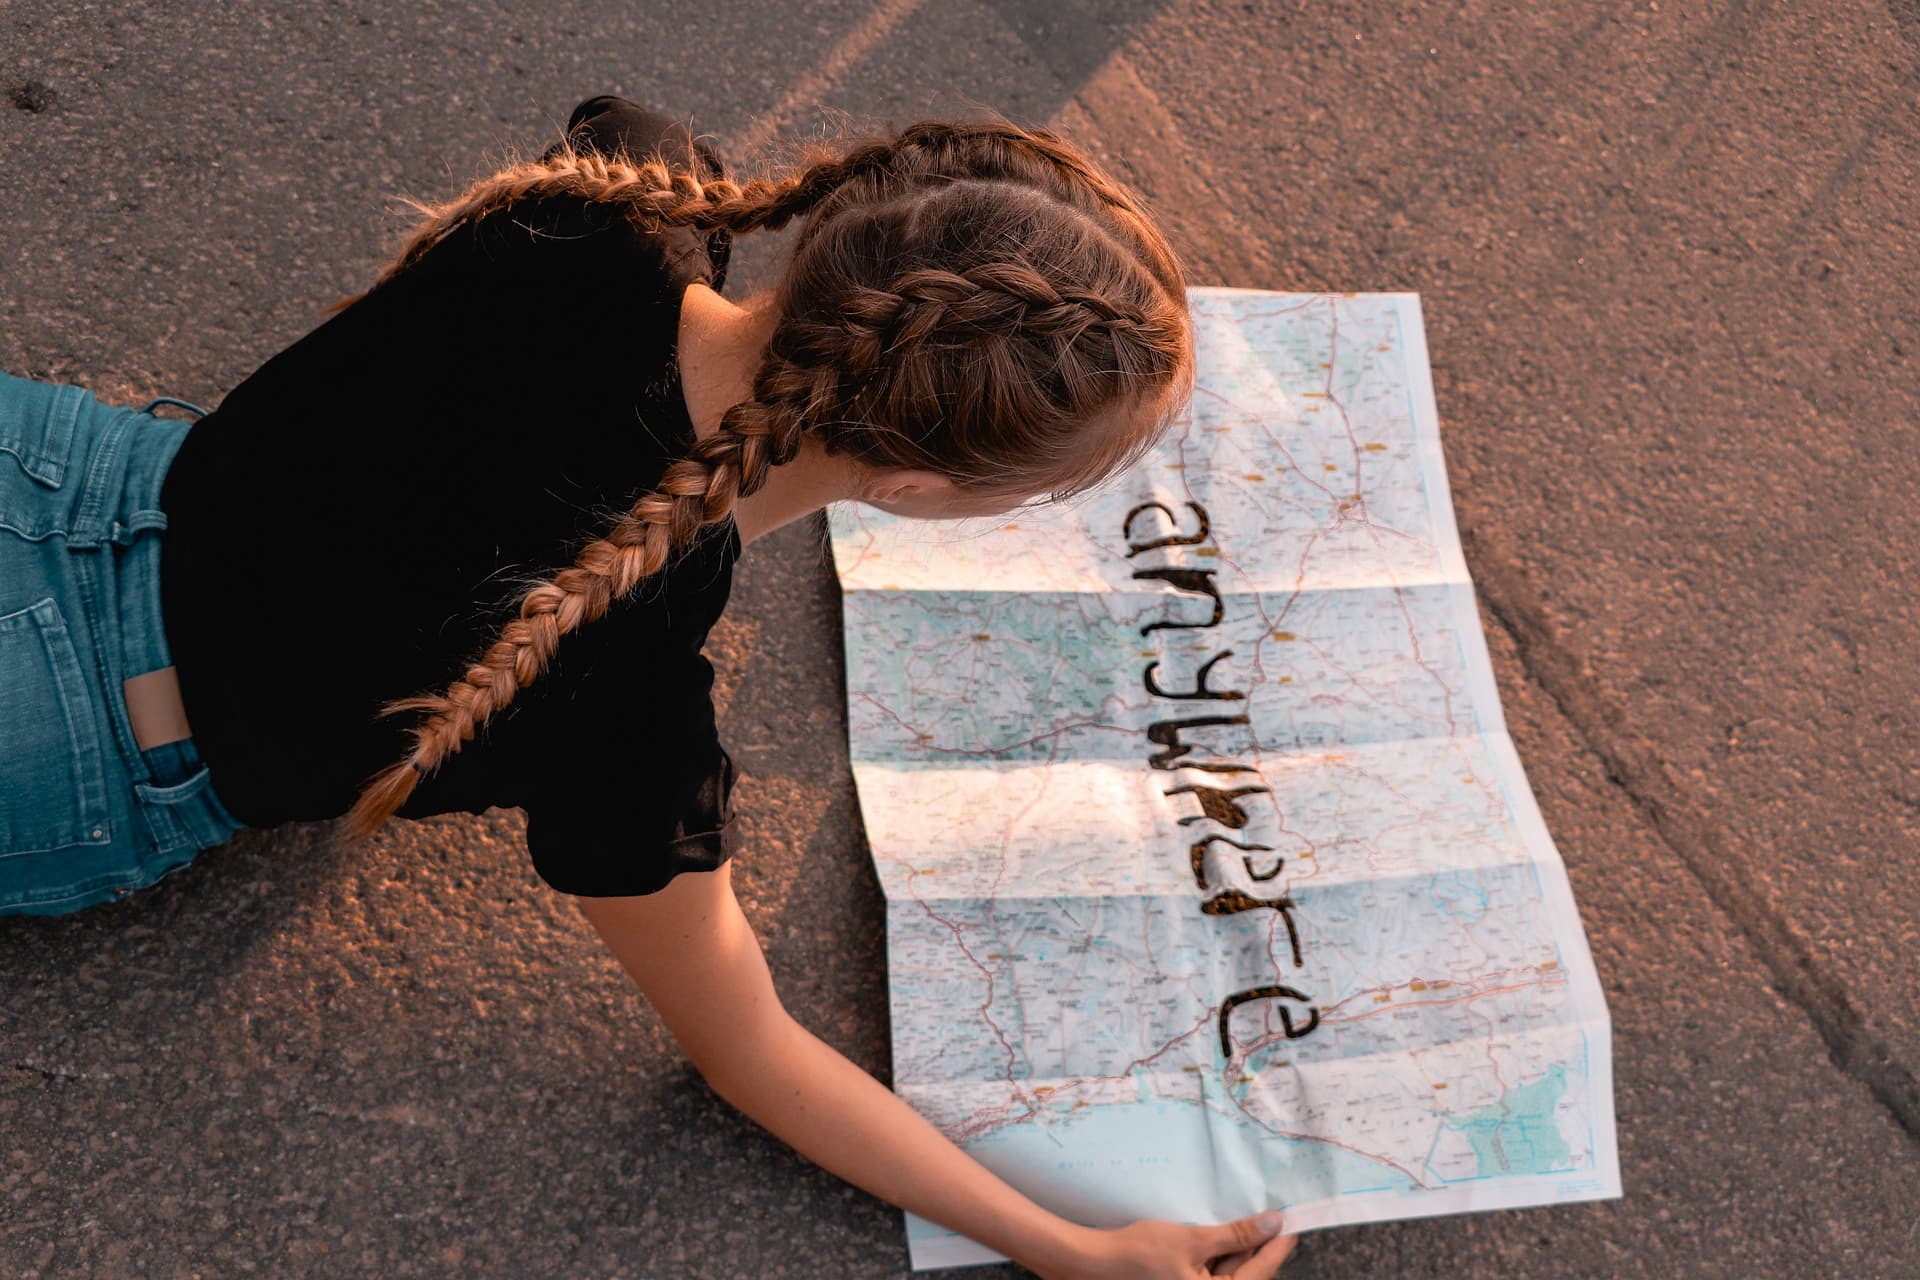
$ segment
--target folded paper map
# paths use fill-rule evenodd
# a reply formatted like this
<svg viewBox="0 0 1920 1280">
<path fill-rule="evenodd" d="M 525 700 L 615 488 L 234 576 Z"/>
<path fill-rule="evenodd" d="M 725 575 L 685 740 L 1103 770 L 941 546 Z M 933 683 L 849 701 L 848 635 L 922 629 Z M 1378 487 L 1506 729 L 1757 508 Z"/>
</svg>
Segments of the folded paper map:
<svg viewBox="0 0 1920 1280">
<path fill-rule="evenodd" d="M 887 909 L 894 1090 L 971 1155 L 1055 1213 L 1098 1226 L 1144 1217 L 1211 1223 L 1278 1206 L 1296 1229 L 1619 1196 L 1607 1011 L 1564 870 L 1507 733 L 1450 504 L 1417 294 L 1314 295 L 1197 287 L 1198 384 L 1189 409 L 1141 465 L 1066 506 L 969 521 L 913 521 L 849 503 L 828 510 L 844 613 L 852 771 Z M 915 1214 L 905 1215 L 914 1270 L 999 1261 L 1003 1256 Z"/>
</svg>

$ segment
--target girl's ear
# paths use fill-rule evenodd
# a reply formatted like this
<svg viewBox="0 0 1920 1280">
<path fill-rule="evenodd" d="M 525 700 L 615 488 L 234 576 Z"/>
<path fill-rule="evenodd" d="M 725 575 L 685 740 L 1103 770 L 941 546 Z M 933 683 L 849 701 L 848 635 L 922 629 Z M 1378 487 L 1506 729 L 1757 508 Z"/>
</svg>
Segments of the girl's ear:
<svg viewBox="0 0 1920 1280">
<path fill-rule="evenodd" d="M 890 502 L 924 493 L 936 495 L 954 487 L 950 478 L 938 473 L 917 469 L 890 468 L 871 472 L 862 483 L 858 499 L 869 502 Z"/>
</svg>

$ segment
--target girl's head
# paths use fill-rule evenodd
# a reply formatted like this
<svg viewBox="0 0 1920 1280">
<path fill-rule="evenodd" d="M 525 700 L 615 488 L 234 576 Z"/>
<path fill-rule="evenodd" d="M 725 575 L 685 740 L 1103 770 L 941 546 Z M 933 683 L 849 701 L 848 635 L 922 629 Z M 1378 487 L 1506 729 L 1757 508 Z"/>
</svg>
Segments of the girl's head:
<svg viewBox="0 0 1920 1280">
<path fill-rule="evenodd" d="M 946 478 L 952 487 L 876 505 L 913 517 L 988 514 L 1037 497 L 1058 500 L 1086 492 L 1148 451 L 1193 389 L 1193 339 L 1180 263 L 1137 197 L 1055 133 L 994 118 L 979 122 L 931 120 L 842 149 L 812 142 L 797 163 L 772 178 L 705 180 L 656 156 L 637 160 L 563 148 L 549 159 L 510 165 L 443 206 L 419 206 L 428 217 L 379 282 L 403 271 L 451 229 L 538 196 L 576 196 L 620 205 L 641 226 L 727 227 L 734 235 L 804 219 L 773 297 L 777 315 L 749 398 L 729 408 L 716 428 L 665 469 L 657 486 L 575 561 L 522 596 L 517 616 L 446 692 L 399 700 L 381 712 L 426 711 L 412 753 L 373 778 L 348 815 L 351 838 L 368 835 L 406 801 L 414 786 L 542 671 L 564 632 L 591 621 L 666 563 L 671 552 L 765 484 L 769 469 L 793 460 L 805 439 L 875 469 L 913 469 Z"/>
</svg>

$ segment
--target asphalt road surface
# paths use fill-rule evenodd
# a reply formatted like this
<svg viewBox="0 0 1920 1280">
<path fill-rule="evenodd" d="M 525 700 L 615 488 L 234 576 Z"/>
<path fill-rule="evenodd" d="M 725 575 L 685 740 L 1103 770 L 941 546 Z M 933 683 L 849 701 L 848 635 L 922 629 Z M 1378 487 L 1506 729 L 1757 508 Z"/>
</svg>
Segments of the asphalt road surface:
<svg viewBox="0 0 1920 1280">
<path fill-rule="evenodd" d="M 1423 296 L 1452 492 L 1511 729 L 1587 923 L 1614 1023 L 1623 1200 L 1313 1233 L 1288 1277 L 1920 1276 L 1920 826 L 1913 577 L 1920 538 L 1920 5 L 1884 3 L 1326 5 L 957 0 L 789 5 L 177 4 L 8 0 L 0 20 L 0 369 L 82 384 L 115 404 L 171 395 L 209 405 L 383 267 L 411 215 L 394 197 L 445 198 L 512 148 L 544 147 L 579 99 L 610 91 L 681 114 L 739 164 L 836 119 L 902 122 L 982 103 L 1071 133 L 1149 195 L 1205 285 L 1418 293 Z M 66 919 L 0 921 L 0 1277 L 880 1277 L 906 1273 L 900 1212 L 802 1159 L 712 1094 L 573 908 L 532 875 L 518 810 L 396 825 L 349 850 L 321 823 L 245 833 L 140 895 Z M 812 522 L 752 547 L 711 647 L 747 841 L 734 878 L 790 1009 L 857 1063 L 889 1078 L 883 902 L 863 843 L 846 755 L 837 589 Z M 743 238 L 732 294 L 770 284 L 782 238 Z"/>
</svg>

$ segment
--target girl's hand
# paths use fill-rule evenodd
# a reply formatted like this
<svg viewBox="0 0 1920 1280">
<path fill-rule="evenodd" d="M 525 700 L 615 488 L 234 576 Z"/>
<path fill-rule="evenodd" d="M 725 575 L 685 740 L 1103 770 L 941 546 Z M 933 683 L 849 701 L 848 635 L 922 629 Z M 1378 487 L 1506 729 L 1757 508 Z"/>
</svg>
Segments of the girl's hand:
<svg viewBox="0 0 1920 1280">
<path fill-rule="evenodd" d="M 1298 1236 L 1264 1231 L 1254 1215 L 1222 1224 L 1188 1225 L 1153 1219 L 1139 1220 L 1118 1228 L 1090 1230 L 1085 1247 L 1069 1268 L 1046 1280 L 1206 1280 L 1213 1277 L 1230 1277 L 1234 1280 L 1272 1280 L 1295 1245 Z"/>
</svg>

